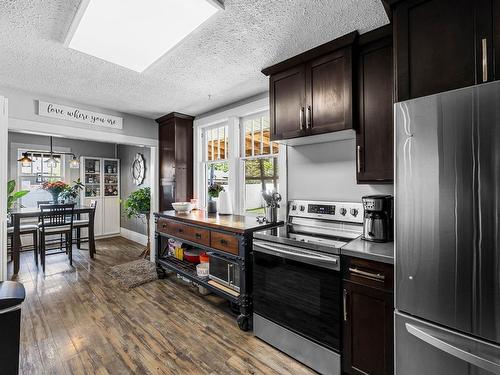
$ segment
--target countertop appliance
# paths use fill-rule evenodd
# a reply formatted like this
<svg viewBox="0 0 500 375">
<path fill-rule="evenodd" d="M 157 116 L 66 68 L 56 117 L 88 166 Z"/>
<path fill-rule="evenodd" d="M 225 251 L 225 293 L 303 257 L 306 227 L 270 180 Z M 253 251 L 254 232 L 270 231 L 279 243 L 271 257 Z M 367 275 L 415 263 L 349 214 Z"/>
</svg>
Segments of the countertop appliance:
<svg viewBox="0 0 500 375">
<path fill-rule="evenodd" d="M 209 259 L 209 279 L 214 280 L 238 292 L 240 291 L 240 267 L 238 263 L 228 258 L 218 254 L 212 253 L 208 253 Z"/>
<path fill-rule="evenodd" d="M 288 215 L 286 228 L 275 235 L 259 233 L 254 233 L 253 250 L 253 281 L 254 331 L 255 335 L 317 371 L 324 374 L 341 374 L 340 350 L 342 293 L 341 288 L 340 259 L 340 247 L 362 234 L 363 208 L 361 203 L 306 201 L 290 201 L 288 207 Z"/>
<path fill-rule="evenodd" d="M 395 105 L 396 117 L 396 195 L 395 218 L 396 266 L 395 364 L 397 375 L 435 375 L 450 374 L 457 375 L 500 374 L 500 184 L 500 113 L 499 109 L 500 85 L 499 81 L 402 102 Z"/>
<path fill-rule="evenodd" d="M 364 209 L 364 219 L 363 234 L 362 238 L 367 241 L 380 242 L 385 242 L 392 241 L 393 237 L 393 197 L 390 195 L 371 195 L 362 197 L 362 201 Z"/>
</svg>

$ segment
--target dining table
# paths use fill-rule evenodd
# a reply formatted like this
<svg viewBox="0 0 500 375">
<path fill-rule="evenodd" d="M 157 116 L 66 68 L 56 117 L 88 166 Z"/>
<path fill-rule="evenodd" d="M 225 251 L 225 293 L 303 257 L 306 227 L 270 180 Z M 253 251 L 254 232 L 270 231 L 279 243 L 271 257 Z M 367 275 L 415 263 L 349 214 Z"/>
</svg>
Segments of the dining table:
<svg viewBox="0 0 500 375">
<path fill-rule="evenodd" d="M 38 218 L 41 214 L 41 208 L 29 207 L 31 208 L 17 208 L 13 209 L 9 212 L 11 217 L 11 223 L 13 227 L 12 249 L 13 263 L 14 263 L 13 270 L 14 274 L 19 273 L 20 263 L 20 258 L 21 240 L 20 231 L 21 219 L 34 218 Z M 74 208 L 74 214 L 78 220 L 82 214 L 88 214 L 89 225 L 88 230 L 89 254 L 91 258 L 94 258 L 95 250 L 94 216 L 90 214 L 93 209 L 91 206 L 77 205 Z"/>
</svg>

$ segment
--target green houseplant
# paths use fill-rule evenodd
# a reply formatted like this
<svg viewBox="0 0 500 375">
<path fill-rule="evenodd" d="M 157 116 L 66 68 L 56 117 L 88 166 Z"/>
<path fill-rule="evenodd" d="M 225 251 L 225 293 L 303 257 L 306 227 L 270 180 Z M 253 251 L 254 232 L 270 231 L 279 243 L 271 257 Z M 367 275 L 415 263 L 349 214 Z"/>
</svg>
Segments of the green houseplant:
<svg viewBox="0 0 500 375">
<path fill-rule="evenodd" d="M 69 185 L 60 193 L 59 197 L 69 202 L 75 202 L 78 197 L 81 190 L 83 190 L 84 186 L 79 177 L 77 180 L 73 181 L 73 186 L 69 186 Z"/>
<path fill-rule="evenodd" d="M 10 212 L 12 208 L 14 203 L 18 200 L 24 196 L 29 193 L 29 190 L 22 190 L 15 192 L 14 192 L 16 184 L 15 180 L 9 180 L 7 184 L 7 210 Z"/>
<path fill-rule="evenodd" d="M 147 245 L 141 256 L 147 257 L 150 252 L 150 209 L 151 193 L 149 187 L 145 187 L 132 192 L 129 196 L 123 203 L 123 212 L 125 216 L 130 219 L 134 217 L 137 218 L 145 219 L 147 227 Z"/>
</svg>

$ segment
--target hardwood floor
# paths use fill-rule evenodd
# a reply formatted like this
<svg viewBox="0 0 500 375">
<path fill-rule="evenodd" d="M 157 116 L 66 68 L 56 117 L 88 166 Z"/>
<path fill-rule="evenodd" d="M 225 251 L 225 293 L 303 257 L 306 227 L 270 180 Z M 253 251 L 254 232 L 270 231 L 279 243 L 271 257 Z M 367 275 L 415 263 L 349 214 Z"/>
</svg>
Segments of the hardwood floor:
<svg viewBox="0 0 500 375">
<path fill-rule="evenodd" d="M 87 251 L 74 250 L 74 267 L 70 267 L 65 254 L 48 256 L 45 275 L 34 264 L 32 253 L 22 253 L 20 272 L 17 279 L 25 285 L 27 297 L 22 309 L 20 372 L 24 374 L 271 374 L 314 374 L 311 370 L 256 338 L 252 334 L 240 331 L 233 317 L 218 298 L 198 296 L 192 289 L 176 281 L 174 277 L 149 283 L 129 291 L 122 290 L 107 274 L 107 268 L 137 258 L 143 247 L 120 237 L 97 241 L 97 257 L 91 261 Z"/>
</svg>

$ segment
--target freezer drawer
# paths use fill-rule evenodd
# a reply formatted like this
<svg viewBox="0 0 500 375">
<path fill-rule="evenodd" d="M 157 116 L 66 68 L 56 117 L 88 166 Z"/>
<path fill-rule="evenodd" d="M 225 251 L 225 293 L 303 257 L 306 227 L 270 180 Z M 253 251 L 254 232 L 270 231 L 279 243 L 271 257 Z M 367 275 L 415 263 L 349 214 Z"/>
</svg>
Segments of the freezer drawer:
<svg viewBox="0 0 500 375">
<path fill-rule="evenodd" d="M 462 375 L 483 375 L 500 374 L 500 346 L 496 346 L 486 342 L 436 326 L 401 313 L 395 312 L 395 363 L 396 375 L 441 375 L 445 374 Z"/>
</svg>

